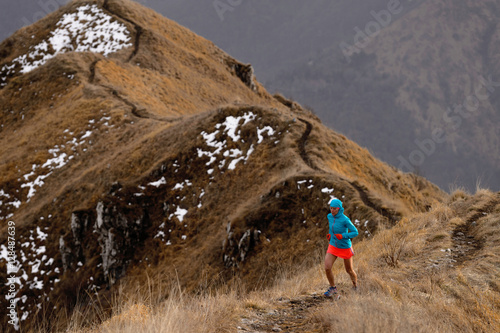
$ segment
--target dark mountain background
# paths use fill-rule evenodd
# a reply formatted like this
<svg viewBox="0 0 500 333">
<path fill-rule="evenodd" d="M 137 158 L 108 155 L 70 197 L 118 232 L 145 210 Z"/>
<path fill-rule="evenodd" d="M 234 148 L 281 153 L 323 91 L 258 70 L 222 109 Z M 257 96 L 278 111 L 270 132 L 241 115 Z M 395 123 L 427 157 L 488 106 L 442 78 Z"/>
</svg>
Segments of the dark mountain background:
<svg viewBox="0 0 500 333">
<path fill-rule="evenodd" d="M 271 93 L 278 92 L 312 109 L 325 124 L 365 147 L 377 157 L 405 171 L 423 175 L 445 190 L 458 186 L 473 190 L 477 184 L 495 190 L 500 189 L 499 119 L 500 95 L 496 82 L 500 81 L 500 72 L 496 54 L 500 48 L 500 31 L 498 27 L 500 5 L 494 1 L 465 1 L 433 0 L 421 1 L 413 0 L 338 1 L 315 0 L 241 1 L 144 0 L 139 2 L 176 21 L 213 42 L 234 57 L 253 65 L 257 78 Z M 38 20 L 40 14 L 68 1 L 62 0 L 24 1 L 4 5 L 1 30 L 4 37 L 24 24 Z M 472 111 L 455 108 L 468 102 Z M 357 54 L 346 48 L 357 42 Z M 474 98 L 477 88 L 480 96 L 487 96 L 480 100 Z M 481 84 L 485 81 L 493 81 L 488 87 Z"/>
</svg>

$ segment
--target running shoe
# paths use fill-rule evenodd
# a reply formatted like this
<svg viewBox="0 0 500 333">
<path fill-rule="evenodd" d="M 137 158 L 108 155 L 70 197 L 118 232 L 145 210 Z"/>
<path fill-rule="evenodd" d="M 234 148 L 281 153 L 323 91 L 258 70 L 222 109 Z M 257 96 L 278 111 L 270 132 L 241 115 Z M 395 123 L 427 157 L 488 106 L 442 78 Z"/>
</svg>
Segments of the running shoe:
<svg viewBox="0 0 500 333">
<path fill-rule="evenodd" d="M 329 287 L 329 288 L 324 294 L 324 296 L 328 297 L 332 297 L 336 295 L 337 293 L 337 288 L 335 287 Z"/>
</svg>

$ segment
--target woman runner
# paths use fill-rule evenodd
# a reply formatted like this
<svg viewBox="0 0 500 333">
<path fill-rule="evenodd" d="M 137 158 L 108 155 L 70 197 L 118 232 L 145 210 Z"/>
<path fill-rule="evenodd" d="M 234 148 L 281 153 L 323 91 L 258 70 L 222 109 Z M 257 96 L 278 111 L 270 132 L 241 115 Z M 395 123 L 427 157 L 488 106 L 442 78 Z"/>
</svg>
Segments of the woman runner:
<svg viewBox="0 0 500 333">
<path fill-rule="evenodd" d="M 353 268 L 353 257 L 354 253 L 352 249 L 351 239 L 357 236 L 358 232 L 356 228 L 352 223 L 348 217 L 343 214 L 344 210 L 342 203 L 339 199 L 332 199 L 330 202 L 330 212 L 327 216 L 329 223 L 329 233 L 327 237 L 329 241 L 329 244 L 327 252 L 325 256 L 325 270 L 328 281 L 330 285 L 329 289 L 324 294 L 326 297 L 334 297 L 337 293 L 337 289 L 332 270 L 332 266 L 338 257 L 344 259 L 344 266 L 352 281 L 354 290 L 357 290 L 357 276 Z"/>
</svg>

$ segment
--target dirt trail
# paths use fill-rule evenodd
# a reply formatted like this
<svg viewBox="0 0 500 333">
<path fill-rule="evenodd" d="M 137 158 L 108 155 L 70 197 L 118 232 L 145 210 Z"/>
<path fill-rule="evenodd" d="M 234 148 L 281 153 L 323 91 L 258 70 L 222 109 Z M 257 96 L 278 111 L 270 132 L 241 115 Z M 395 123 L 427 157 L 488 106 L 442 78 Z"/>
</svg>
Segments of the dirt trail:
<svg viewBox="0 0 500 333">
<path fill-rule="evenodd" d="M 313 294 L 291 299 L 287 299 L 283 298 L 277 299 L 272 310 L 266 310 L 252 309 L 246 318 L 242 318 L 241 324 L 238 328 L 238 332 L 320 332 L 319 327 L 310 321 L 310 316 L 312 312 L 319 304 L 329 300 L 317 294 Z"/>
<path fill-rule="evenodd" d="M 300 118 L 297 119 L 305 124 L 306 124 L 306 129 L 301 138 L 300 138 L 298 142 L 298 146 L 300 150 L 300 155 L 303 161 L 311 168 L 315 170 L 320 170 L 310 159 L 307 153 L 306 148 L 307 142 L 309 138 L 311 132 L 313 128 L 312 124 L 308 121 Z"/>
<path fill-rule="evenodd" d="M 466 261 L 473 259 L 475 254 L 482 248 L 482 244 L 474 236 L 474 229 L 477 224 L 477 221 L 484 216 L 492 212 L 500 200 L 500 194 L 497 194 L 496 197 L 491 200 L 482 207 L 475 211 L 469 216 L 464 224 L 457 226 L 454 230 L 452 236 L 454 246 L 451 250 L 451 256 L 455 263 L 455 265 L 460 265 Z"/>
<path fill-rule="evenodd" d="M 324 297 L 322 294 L 312 293 L 314 294 L 300 296 L 293 298 L 280 298 L 274 301 L 273 310 L 260 309 L 252 308 L 248 309 L 247 315 L 242 318 L 240 324 L 237 329 L 237 333 L 250 332 L 256 332 L 254 333 L 266 332 L 322 332 L 323 330 L 320 324 L 316 322 L 312 319 L 315 311 L 324 303 L 329 302 L 335 302 L 336 300 Z M 347 296 L 342 294 L 342 298 Z"/>
<path fill-rule="evenodd" d="M 139 51 L 140 45 L 140 41 L 144 28 L 135 22 L 115 12 L 111 9 L 109 4 L 109 0 L 104 0 L 102 7 L 111 14 L 133 25 L 136 32 L 135 35 L 134 45 L 134 49 L 127 60 L 127 62 L 131 61 L 137 54 Z"/>
<path fill-rule="evenodd" d="M 358 192 L 361 199 L 366 206 L 371 208 L 381 215 L 387 218 L 387 220 L 394 224 L 398 221 L 398 217 L 391 213 L 388 209 L 384 208 L 370 200 L 368 193 L 367 194 L 368 189 L 365 187 L 359 184 L 358 182 L 354 181 L 355 182 L 350 182 L 351 186 Z"/>
<path fill-rule="evenodd" d="M 99 86 L 105 89 L 112 96 L 117 99 L 131 108 L 131 114 L 137 118 L 150 119 L 161 121 L 169 123 L 176 122 L 184 117 L 171 118 L 163 117 L 159 117 L 150 113 L 145 109 L 139 109 L 135 104 L 131 102 L 121 95 L 120 95 L 118 91 L 112 87 L 105 85 L 101 83 L 96 83 L 96 65 L 102 60 L 96 60 L 92 62 L 89 68 L 89 72 L 88 83 Z"/>
</svg>

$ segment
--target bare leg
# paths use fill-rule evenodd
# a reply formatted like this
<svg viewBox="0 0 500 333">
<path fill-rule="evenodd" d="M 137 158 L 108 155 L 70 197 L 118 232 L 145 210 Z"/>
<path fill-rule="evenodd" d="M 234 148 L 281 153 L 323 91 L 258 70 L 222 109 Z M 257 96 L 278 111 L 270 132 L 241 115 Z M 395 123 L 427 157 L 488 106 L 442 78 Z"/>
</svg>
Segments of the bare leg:
<svg viewBox="0 0 500 333">
<path fill-rule="evenodd" d="M 354 286 L 355 288 L 357 285 L 357 275 L 353 268 L 353 257 L 349 258 L 351 259 L 344 259 L 344 264 L 346 272 L 349 274 L 351 279 Z"/>
<path fill-rule="evenodd" d="M 330 253 L 326 253 L 325 258 L 325 263 L 324 261 L 326 275 L 329 282 L 330 286 L 334 287 L 335 285 L 334 277 L 333 274 L 332 269 L 333 265 L 337 258 L 337 257 L 333 255 Z"/>
</svg>

